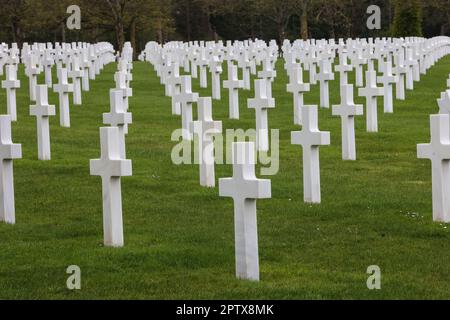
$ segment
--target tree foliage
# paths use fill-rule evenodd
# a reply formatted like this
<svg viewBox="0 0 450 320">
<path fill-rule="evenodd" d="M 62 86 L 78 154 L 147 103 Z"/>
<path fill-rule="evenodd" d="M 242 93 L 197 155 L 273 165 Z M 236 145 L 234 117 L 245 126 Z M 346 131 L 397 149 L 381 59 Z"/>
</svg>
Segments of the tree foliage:
<svg viewBox="0 0 450 320">
<path fill-rule="evenodd" d="M 392 30 L 393 36 L 397 37 L 418 36 L 422 36 L 422 9 L 420 4 L 418 0 L 396 0 L 395 7 L 395 16 Z"/>
<path fill-rule="evenodd" d="M 250 38 L 275 39 L 281 42 L 285 39 L 368 37 L 387 36 L 415 36 L 423 34 L 428 37 L 438 35 L 450 35 L 450 0 L 246 0 L 58 0 L 0 0 L 0 41 L 9 42 L 60 41 L 110 41 L 119 49 L 125 41 L 131 41 L 137 52 L 141 50 L 147 41 L 154 40 L 162 43 L 171 40 L 241 40 Z M 82 27 L 80 31 L 67 29 L 65 25 L 67 17 L 66 8 L 73 4 L 80 5 L 82 16 Z M 368 30 L 366 26 L 368 5 L 379 5 L 382 11 L 382 30 Z"/>
</svg>

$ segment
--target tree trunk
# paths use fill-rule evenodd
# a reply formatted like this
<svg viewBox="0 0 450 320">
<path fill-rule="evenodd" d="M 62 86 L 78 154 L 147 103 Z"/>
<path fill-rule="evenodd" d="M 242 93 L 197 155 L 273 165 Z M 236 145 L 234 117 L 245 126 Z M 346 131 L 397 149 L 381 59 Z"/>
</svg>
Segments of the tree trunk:
<svg viewBox="0 0 450 320">
<path fill-rule="evenodd" d="M 284 23 L 280 23 L 278 27 L 279 41 L 280 45 L 282 45 L 284 41 L 285 37 L 285 30 Z"/>
<path fill-rule="evenodd" d="M 163 44 L 163 34 L 161 18 L 159 20 L 157 33 L 158 39 L 159 44 Z"/>
<path fill-rule="evenodd" d="M 303 40 L 307 40 L 309 37 L 309 32 L 308 27 L 309 29 L 308 22 L 308 17 L 307 6 L 305 3 L 302 7 L 302 11 L 300 19 L 301 29 L 301 37 Z"/>
<path fill-rule="evenodd" d="M 19 24 L 17 19 L 13 18 L 11 22 L 11 28 L 12 42 L 17 43 L 19 48 L 23 47 L 22 46 L 23 38 L 21 32 L 20 24 Z"/>
<path fill-rule="evenodd" d="M 137 49 L 136 46 L 136 20 L 134 17 L 131 22 L 130 29 L 130 42 L 133 49 L 133 60 L 137 59 L 136 58 Z"/>
<path fill-rule="evenodd" d="M 251 35 L 251 39 L 254 40 L 255 40 L 255 19 L 253 13 L 251 16 L 251 29 L 250 31 Z"/>
<path fill-rule="evenodd" d="M 21 48 L 23 43 L 23 39 L 24 37 L 22 33 L 20 15 L 14 14 L 11 17 L 11 27 L 12 39 L 14 43 L 17 43 L 18 47 Z M 17 1 L 18 3 L 16 4 L 18 8 L 22 5 L 22 1 Z"/>
<path fill-rule="evenodd" d="M 445 36 L 446 31 L 447 27 L 445 24 L 442 24 L 440 30 L 440 34 L 441 36 Z"/>
<path fill-rule="evenodd" d="M 256 37 L 255 34 L 255 18 L 252 14 L 251 21 L 250 35 L 253 41 L 254 41 Z"/>
<path fill-rule="evenodd" d="M 355 29 L 355 25 L 354 21 L 355 13 L 353 0 L 349 2 L 350 8 L 350 15 L 349 13 L 350 19 L 350 36 L 353 38 L 355 38 L 355 33 L 356 35 Z"/>
<path fill-rule="evenodd" d="M 206 17 L 208 32 L 208 40 L 214 40 L 214 32 L 213 27 L 211 23 L 211 18 L 210 9 L 208 5 L 206 8 Z"/>
<path fill-rule="evenodd" d="M 444 35 L 446 35 L 448 30 L 450 27 L 450 13 L 447 13 L 447 23 L 443 24 L 447 27 Z"/>
<path fill-rule="evenodd" d="M 263 20 L 261 15 L 259 15 L 258 28 L 259 26 L 259 33 L 258 37 L 262 39 L 264 38 L 263 25 Z"/>
<path fill-rule="evenodd" d="M 190 42 L 191 40 L 191 35 L 192 31 L 191 20 L 190 4 L 190 0 L 187 0 L 186 3 L 186 29 L 187 41 Z"/>
<path fill-rule="evenodd" d="M 15 43 L 17 42 L 16 31 L 15 25 L 14 22 L 11 22 L 11 30 L 12 38 L 12 42 Z"/>
<path fill-rule="evenodd" d="M 66 36 L 65 23 L 63 20 L 60 25 L 61 29 L 61 40 L 64 44 L 66 41 Z"/>
<path fill-rule="evenodd" d="M 99 33 L 99 29 L 97 25 L 96 25 L 94 29 L 94 38 L 93 36 L 94 41 L 92 42 L 96 43 L 99 42 L 98 37 Z"/>
<path fill-rule="evenodd" d="M 123 22 L 121 17 L 120 16 L 116 23 L 116 35 L 117 45 L 119 52 L 121 52 L 123 48 L 125 40 L 124 31 L 124 27 Z"/>
</svg>

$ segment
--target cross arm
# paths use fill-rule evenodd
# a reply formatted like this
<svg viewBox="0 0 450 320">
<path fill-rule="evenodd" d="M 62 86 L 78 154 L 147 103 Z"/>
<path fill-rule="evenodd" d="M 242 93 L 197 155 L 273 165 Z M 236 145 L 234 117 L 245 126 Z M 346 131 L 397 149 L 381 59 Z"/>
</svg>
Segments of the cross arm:
<svg viewBox="0 0 450 320">
<path fill-rule="evenodd" d="M 131 160 L 127 160 L 119 159 L 113 160 L 95 159 L 90 161 L 90 174 L 93 175 L 109 177 L 113 177 L 132 176 L 132 164 Z"/>
</svg>

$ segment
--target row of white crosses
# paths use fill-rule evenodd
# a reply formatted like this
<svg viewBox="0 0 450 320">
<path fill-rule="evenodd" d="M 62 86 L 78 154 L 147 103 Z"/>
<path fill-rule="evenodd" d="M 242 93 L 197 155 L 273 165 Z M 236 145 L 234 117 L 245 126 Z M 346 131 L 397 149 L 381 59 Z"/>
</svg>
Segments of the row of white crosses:
<svg viewBox="0 0 450 320">
<path fill-rule="evenodd" d="M 406 82 L 406 89 L 413 90 L 415 81 L 420 81 L 420 74 L 424 74 L 437 60 L 450 52 L 448 38 L 441 37 L 425 41 L 418 41 L 418 44 L 412 47 L 407 46 L 405 51 L 402 46 L 393 49 L 396 62 L 395 74 L 392 70 L 392 56 L 376 56 L 376 46 L 375 52 L 365 55 L 365 61 L 360 60 L 362 50 L 357 50 L 358 56 L 354 59 L 358 62 L 356 76 L 357 86 L 363 86 L 363 81 L 361 65 L 368 64 L 368 69 L 366 73 L 366 86 L 359 89 L 359 96 L 366 98 L 366 119 L 368 132 L 378 132 L 377 109 L 377 97 L 384 96 L 384 113 L 393 113 L 393 97 L 392 88 L 395 83 L 397 88 L 396 94 L 398 99 L 405 99 L 404 91 Z M 448 131 L 450 108 L 450 90 L 439 100 L 442 115 L 432 116 L 431 124 L 432 128 L 432 143 L 428 145 L 419 145 L 418 150 L 419 157 L 431 158 L 433 163 L 433 202 L 434 220 L 450 222 L 450 172 L 449 168 L 450 158 L 450 139 Z M 356 160 L 356 155 L 354 125 L 354 117 L 363 114 L 363 106 L 354 104 L 353 86 L 348 84 L 347 72 L 351 71 L 351 67 L 347 66 L 345 53 L 340 53 L 340 64 L 334 69 L 340 73 L 341 99 L 341 104 L 333 107 L 333 115 L 341 116 L 342 128 L 342 155 L 344 160 Z M 320 202 L 320 182 L 318 152 L 311 157 L 311 151 L 303 146 L 304 152 L 304 176 L 305 202 Z M 296 123 L 300 122 L 297 105 L 301 94 L 300 90 L 293 90 L 292 87 L 299 87 L 302 83 L 299 79 L 298 73 L 301 68 L 289 52 L 285 61 L 292 67 L 293 72 L 287 72 L 291 79 L 288 90 L 294 94 L 294 118 Z M 307 130 L 313 126 L 315 135 L 311 135 L 310 141 L 315 141 L 314 146 L 325 145 L 329 143 L 329 136 L 317 130 L 317 115 L 311 112 L 311 106 L 302 106 L 302 101 L 300 106 L 313 122 L 304 123 L 303 131 Z M 322 84 L 321 93 L 321 105 L 326 100 L 326 88 Z M 322 81 L 326 77 L 321 70 L 318 76 L 311 72 L 311 66 L 309 74 Z M 382 75 L 378 77 L 374 67 L 375 59 L 379 62 L 379 68 Z M 293 143 L 302 136 L 302 132 L 293 133 Z M 420 49 L 417 55 L 413 55 L 414 49 Z M 382 88 L 377 87 L 377 82 L 383 84 Z M 284 47 L 289 49 L 289 44 Z M 346 48 L 340 49 L 345 52 Z M 407 62 L 404 58 L 405 53 Z"/>
<path fill-rule="evenodd" d="M 313 44 L 319 47 L 308 56 L 311 58 L 303 57 L 305 61 L 309 59 L 310 64 L 305 63 L 305 70 L 310 70 L 310 79 L 312 83 L 319 80 L 321 87 L 321 105 L 325 107 L 329 106 L 328 83 L 334 77 L 331 70 L 331 61 L 334 57 L 333 49 L 337 49 L 340 54 L 340 65 L 335 68 L 340 73 L 341 91 L 346 93 L 341 96 L 344 105 L 348 104 L 352 105 L 353 97 L 349 97 L 349 92 L 353 92 L 353 89 L 347 89 L 348 74 L 353 68 L 348 62 L 346 54 L 347 49 L 351 53 L 352 61 L 356 61 L 357 77 L 357 86 L 362 86 L 365 79 L 357 74 L 362 74 L 362 66 L 367 63 L 369 68 L 366 74 L 366 86 L 357 92 L 366 99 L 366 111 L 367 132 L 378 132 L 377 107 L 378 97 L 383 96 L 385 113 L 389 113 L 393 111 L 392 85 L 398 82 L 398 77 L 392 74 L 391 53 L 398 52 L 394 57 L 397 62 L 397 73 L 406 73 L 410 70 L 416 70 L 411 74 L 416 75 L 423 65 L 414 62 L 410 63 L 411 68 L 403 68 L 403 56 L 406 50 L 400 49 L 406 42 L 389 41 L 385 39 L 373 41 L 369 39 L 369 41 L 360 43 L 349 41 L 345 50 L 345 43 L 343 49 L 332 43 L 318 42 Z M 233 63 L 233 59 L 226 49 L 224 59 L 228 62 L 230 80 L 224 81 L 224 86 L 230 90 L 230 118 L 238 118 L 237 95 L 242 82 L 237 78 Z M 348 123 L 347 129 L 343 136 L 343 159 L 353 159 L 355 154 L 354 149 L 350 146 L 354 145 L 354 134 L 349 134 L 354 131 L 349 121 L 342 119 L 343 123 Z M 300 125 L 301 121 L 302 90 L 287 88 L 294 93 L 294 122 Z M 290 71 L 290 67 L 296 64 L 291 56 L 291 62 L 287 59 L 288 73 L 291 79 L 289 87 L 300 87 L 309 84 L 303 84 L 302 81 L 298 81 L 299 73 Z M 422 45 L 420 39 L 407 39 L 409 44 L 414 45 L 416 49 Z M 378 59 L 380 71 L 384 74 L 378 78 L 373 64 Z M 237 62 L 247 61 L 248 51 L 242 51 L 238 55 L 242 56 Z M 410 60 L 412 60 L 412 48 L 407 48 L 406 52 Z M 313 72 L 317 65 L 321 67 L 319 73 Z M 377 49 L 379 44 L 383 45 L 386 49 Z M 202 60 L 205 55 L 205 50 L 201 49 Z M 382 88 L 377 87 L 377 81 L 383 84 Z M 425 55 L 423 61 L 427 61 L 429 55 Z M 346 116 L 347 119 L 353 119 L 354 115 L 350 117 Z M 246 69 L 251 70 L 251 63 Z M 152 59 L 151 55 L 147 55 L 148 59 Z M 358 110 L 355 115 L 362 114 Z M 430 42 L 440 42 L 435 39 Z M 352 148 L 350 152 L 346 145 Z M 270 92 L 270 85 L 266 90 Z M 396 86 L 401 89 L 401 84 Z M 270 97 L 271 93 L 266 94 Z M 177 47 L 177 43 L 173 47 Z"/>
<path fill-rule="evenodd" d="M 48 90 L 47 85 L 36 85 L 36 104 L 31 106 L 30 107 L 30 115 L 36 117 L 37 127 L 37 134 L 38 156 L 38 160 L 51 160 L 50 133 L 50 128 L 49 117 L 56 115 L 55 105 L 49 105 L 48 98 Z"/>
<path fill-rule="evenodd" d="M 74 104 L 81 104 L 81 80 L 83 73 L 79 67 L 78 58 L 68 59 L 68 65 L 71 65 L 71 70 L 70 72 L 65 68 L 58 68 L 57 72 L 59 84 L 54 85 L 54 91 L 59 94 L 59 101 L 60 123 L 61 127 L 70 127 L 70 116 L 69 93 L 74 92 Z M 56 116 L 55 106 L 48 104 L 48 84 L 44 85 L 34 85 L 34 92 L 36 104 L 30 107 L 30 115 L 36 116 L 37 125 L 38 160 L 51 160 L 49 116 Z M 113 57 L 110 46 L 103 44 L 105 50 L 98 58 L 102 60 L 98 70 L 101 71 L 106 63 L 112 62 Z M 30 57 L 31 61 L 34 61 L 35 54 L 25 47 L 24 51 L 24 55 Z M 67 77 L 70 73 L 74 83 L 69 85 Z M 38 70 L 38 67 L 33 68 L 28 65 L 28 70 Z"/>
<path fill-rule="evenodd" d="M 238 75 L 238 67 L 233 64 L 228 64 L 228 80 L 224 80 L 223 87 L 229 90 L 229 119 L 239 119 L 240 115 L 239 108 L 239 90 L 244 88 L 244 80 L 239 80 Z"/>
<path fill-rule="evenodd" d="M 223 87 L 229 90 L 230 119 L 239 119 L 238 89 L 249 89 L 250 73 L 257 74 L 261 79 L 255 80 L 255 97 L 248 100 L 248 108 L 255 108 L 257 135 L 256 143 L 233 143 L 233 178 L 219 180 L 219 195 L 233 198 L 235 211 L 236 273 L 238 278 L 255 280 L 259 280 L 258 252 L 256 218 L 256 198 L 270 198 L 270 180 L 257 180 L 255 173 L 255 151 L 268 151 L 268 131 L 267 110 L 275 107 L 275 101 L 272 96 L 272 82 L 276 75 L 273 67 L 277 55 L 265 52 L 258 57 L 243 47 L 228 45 L 224 47 L 220 42 L 215 45 L 208 43 L 194 43 L 188 44 L 172 43 L 162 46 L 155 43 L 149 43 L 139 59 L 151 62 L 166 88 L 166 95 L 172 97 L 172 114 L 182 116 L 183 139 L 192 140 L 196 135 L 199 137 L 200 185 L 211 187 L 215 185 L 213 135 L 222 131 L 221 121 L 214 121 L 212 117 L 212 98 L 199 98 L 197 93 L 192 92 L 191 79 L 189 75 L 180 76 L 180 66 L 194 78 L 198 77 L 197 68 L 200 68 L 200 87 L 207 87 L 205 74 L 208 65 L 212 74 L 212 90 L 214 98 L 220 98 L 217 92 L 220 88 L 214 78 L 220 77 L 220 61 L 227 61 L 228 79 L 224 81 Z M 294 123 L 302 126 L 302 131 L 292 132 L 292 144 L 301 145 L 303 149 L 304 201 L 310 203 L 321 203 L 319 147 L 330 145 L 330 133 L 320 131 L 318 125 L 318 106 L 304 106 L 303 94 L 310 91 L 310 85 L 318 82 L 320 86 L 322 108 L 329 108 L 330 104 L 328 83 L 334 79 L 334 75 L 332 66 L 336 50 L 339 54 L 340 64 L 334 70 L 340 74 L 341 104 L 333 106 L 333 115 L 341 117 L 343 146 L 342 151 L 344 160 L 356 160 L 354 117 L 363 114 L 363 106 L 354 103 L 354 86 L 348 83 L 348 75 L 354 68 L 357 72 L 359 95 L 366 98 L 367 120 L 367 131 L 374 132 L 378 131 L 377 110 L 377 99 L 389 91 L 384 99 L 386 112 L 393 112 L 392 86 L 397 83 L 397 77 L 392 71 L 392 54 L 381 53 L 374 43 L 369 41 L 366 47 L 359 43 L 349 43 L 346 50 L 341 44 L 327 43 L 320 41 L 311 45 L 316 47 L 307 54 L 298 57 L 292 52 L 285 52 L 286 62 L 285 66 L 290 80 L 287 89 L 294 96 Z M 310 75 L 310 83 L 304 83 L 302 63 Z M 193 107 L 197 102 L 199 119 L 193 122 Z M 382 76 L 378 77 L 374 66 L 377 60 Z M 364 87 L 363 67 L 368 64 Z M 239 67 L 243 71 L 243 80 L 238 79 Z M 257 73 L 256 67 L 263 64 L 262 72 Z M 423 60 L 432 65 L 426 54 Z M 429 49 L 428 56 L 437 49 Z M 383 83 L 383 88 L 378 88 L 377 83 Z M 287 44 L 282 48 L 287 50 L 291 47 Z M 349 51 L 352 64 L 348 64 L 349 56 Z M 411 62 L 411 69 L 417 65 Z M 398 65 L 402 66 L 401 57 Z"/>
<path fill-rule="evenodd" d="M 6 79 L 2 81 L 2 88 L 6 89 L 7 105 L 7 112 L 10 116 L 12 121 L 17 121 L 17 111 L 16 90 L 21 88 L 21 84 L 20 80 L 17 80 L 17 69 L 14 65 L 8 64 L 6 67 Z"/>
<path fill-rule="evenodd" d="M 182 119 L 182 123 L 183 135 L 186 140 L 192 140 L 192 131 L 188 128 L 192 120 L 192 103 L 196 102 L 195 95 L 191 91 L 191 80 L 187 78 L 179 77 L 179 64 L 180 58 L 176 58 L 176 52 L 170 51 L 163 51 L 152 45 L 152 49 L 157 58 L 152 57 L 151 52 L 148 60 L 154 63 L 154 67 L 161 79 L 161 83 L 165 85 L 166 91 L 166 95 L 172 97 L 172 113 L 176 115 L 181 113 Z M 273 61 L 266 53 L 266 59 L 262 60 L 263 64 L 263 70 L 258 74 L 262 79 L 255 81 L 255 98 L 249 101 L 249 108 L 255 109 L 257 138 L 257 147 L 259 151 L 269 151 L 269 146 L 267 116 L 267 109 L 275 107 L 275 103 L 272 97 L 272 83 L 277 73 L 273 69 Z M 191 70 L 195 70 L 198 64 L 200 67 L 200 86 L 204 88 L 205 84 L 201 77 L 208 64 L 212 72 L 213 86 L 213 98 L 220 99 L 220 75 L 221 71 L 219 55 L 221 54 L 210 56 L 211 61 L 206 64 L 206 47 L 200 47 L 200 62 L 197 61 Z M 231 58 L 228 61 L 229 75 L 229 80 L 224 80 L 224 86 L 230 89 L 230 118 L 237 119 L 239 117 L 238 94 L 237 90 L 242 87 L 243 81 L 238 80 L 236 67 Z M 243 50 L 243 57 L 248 55 L 247 50 Z M 168 49 L 172 49 L 171 44 Z M 248 67 L 250 73 L 251 66 Z"/>
<path fill-rule="evenodd" d="M 55 105 L 50 105 L 48 99 L 48 87 L 53 86 L 60 95 L 60 101 L 61 125 L 70 126 L 70 120 L 68 111 L 68 92 L 72 92 L 72 85 L 67 83 L 67 69 L 61 67 L 57 69 L 58 73 L 59 84 L 53 85 L 49 70 L 52 59 L 45 47 L 51 47 L 51 44 L 35 44 L 31 46 L 25 44 L 22 50 L 22 56 L 15 43 L 9 48 L 3 46 L 1 54 L 0 73 L 6 72 L 6 79 L 1 82 L 2 88 L 6 89 L 7 115 L 0 115 L 0 154 L 1 160 L 0 173 L 2 186 L 0 190 L 0 221 L 12 224 L 16 221 L 15 215 L 13 169 L 12 160 L 22 158 L 21 145 L 12 143 L 11 132 L 11 123 L 17 120 L 16 103 L 16 90 L 20 88 L 20 81 L 16 79 L 21 57 L 31 81 L 30 94 L 35 104 L 30 106 L 30 114 L 36 117 L 37 124 L 38 160 L 51 160 L 50 136 L 49 117 L 56 115 Z M 109 45 L 104 43 L 97 46 L 100 54 L 97 58 L 103 59 L 99 65 L 99 72 L 105 64 L 111 60 Z M 37 84 L 37 75 L 40 71 L 39 60 L 46 71 L 45 84 Z"/>
<path fill-rule="evenodd" d="M 15 144 L 12 142 L 11 131 L 11 117 L 8 115 L 0 115 L 0 158 L 1 162 L 0 171 L 1 184 L 0 201 L 0 222 L 4 222 L 10 224 L 15 224 L 16 220 L 15 215 L 14 186 L 13 177 L 13 160 L 22 158 L 22 150 L 20 144 Z"/>
<path fill-rule="evenodd" d="M 203 97 L 197 99 L 198 111 L 198 120 L 191 122 L 191 129 L 194 135 L 198 136 L 198 155 L 200 170 L 200 185 L 206 187 L 215 187 L 215 166 L 214 168 L 215 161 L 214 144 L 213 135 L 222 133 L 222 121 L 214 121 L 212 117 L 212 99 L 209 97 Z"/>
<path fill-rule="evenodd" d="M 353 114 L 350 118 L 348 112 L 342 120 L 343 126 L 342 138 L 343 142 L 343 160 L 355 159 L 353 119 L 355 115 L 362 115 L 360 108 L 353 110 L 353 88 L 347 88 L 348 82 L 348 73 L 355 69 L 356 77 L 356 86 L 360 87 L 358 94 L 366 99 L 366 120 L 367 132 L 378 132 L 377 106 L 379 97 L 383 96 L 384 113 L 393 113 L 393 85 L 396 84 L 397 92 L 397 98 L 404 99 L 404 84 L 407 77 L 407 88 L 412 90 L 414 81 L 419 81 L 422 68 L 424 74 L 430 64 L 430 55 L 434 61 L 439 47 L 448 43 L 448 39 L 436 38 L 426 41 L 420 39 L 412 38 L 405 41 L 394 39 L 381 39 L 357 42 L 349 39 L 346 44 L 342 39 L 337 47 L 333 41 L 321 41 L 295 42 L 292 46 L 287 40 L 283 45 L 285 60 L 285 66 L 290 80 L 287 91 L 293 93 L 294 101 L 294 124 L 301 124 L 300 110 L 303 105 L 303 93 L 309 90 L 300 78 L 303 72 L 302 65 L 309 71 L 311 85 L 319 79 L 320 87 L 321 106 L 327 107 L 329 103 L 328 90 L 328 81 L 334 78 L 330 70 L 330 61 L 333 57 L 332 50 L 337 50 L 339 54 L 339 64 L 335 66 L 335 70 L 340 76 L 341 105 L 351 105 L 348 111 Z M 417 51 L 425 45 L 429 48 L 425 55 L 420 56 Z M 378 61 L 379 71 L 383 74 L 377 77 L 377 73 L 374 68 L 374 61 Z M 368 68 L 364 88 L 363 66 L 367 64 Z M 395 74 L 393 75 L 392 60 L 393 55 L 396 62 Z M 352 64 L 348 64 L 348 57 L 350 53 Z M 316 73 L 316 65 L 320 66 L 319 73 Z M 334 114 L 339 116 L 345 108 Z M 376 83 L 381 83 L 383 87 L 378 87 Z M 403 58 L 406 53 L 408 62 Z"/>
<path fill-rule="evenodd" d="M 285 64 L 289 78 L 289 82 L 287 86 L 287 91 L 293 93 L 294 105 L 294 124 L 301 125 L 303 130 L 296 132 L 292 132 L 292 144 L 301 145 L 303 150 L 303 175 L 304 201 L 308 203 L 321 203 L 319 146 L 330 145 L 330 132 L 320 132 L 318 125 L 318 106 L 304 106 L 304 94 L 310 91 L 310 83 L 303 83 L 303 70 L 301 64 L 297 62 L 293 55 L 289 54 Z M 362 106 L 356 106 L 353 101 L 353 87 L 348 84 L 348 73 L 354 69 L 348 62 L 346 54 L 340 54 L 340 65 L 336 66 L 336 71 L 340 73 L 341 95 L 341 104 L 333 107 L 333 114 L 342 117 L 343 160 L 356 160 L 356 153 L 354 133 L 354 116 L 362 114 Z M 316 55 L 321 57 L 319 73 L 313 72 L 315 65 L 305 64 L 306 68 L 310 71 L 310 79 L 312 85 L 317 80 L 320 85 L 320 107 L 329 108 L 329 81 L 334 80 L 334 73 L 332 72 L 331 61 L 335 56 L 329 48 Z M 315 61 L 316 53 L 312 52 L 310 61 Z"/>
<path fill-rule="evenodd" d="M 30 79 L 30 95 L 33 102 L 35 98 L 34 91 L 37 76 L 44 70 L 45 74 L 45 83 L 51 89 L 53 85 L 52 72 L 53 65 L 57 65 L 57 69 L 67 68 L 68 72 L 68 77 L 72 79 L 74 87 L 73 99 L 74 105 L 81 105 L 81 91 L 89 91 L 90 87 L 89 80 L 95 80 L 95 76 L 99 74 L 103 68 L 105 64 L 109 63 L 114 60 L 113 50 L 110 44 L 106 43 L 91 44 L 83 43 L 62 44 L 56 43 L 54 47 L 51 43 L 46 44 L 39 43 L 31 45 L 24 44 L 21 55 L 22 59 L 26 66 L 26 72 Z"/>
<path fill-rule="evenodd" d="M 248 100 L 248 107 L 254 109 L 256 114 L 257 144 L 241 142 L 233 143 L 233 178 L 219 179 L 219 192 L 221 196 L 234 198 L 235 220 L 236 276 L 241 279 L 259 280 L 259 265 L 256 214 L 256 199 L 271 198 L 270 180 L 258 180 L 255 175 L 255 150 L 262 151 L 269 151 L 267 109 L 275 107 L 275 101 L 272 97 L 271 90 L 273 80 L 277 74 L 272 67 L 273 60 L 265 59 L 263 70 L 258 75 L 262 78 L 255 81 L 255 97 Z M 200 186 L 215 187 L 215 170 L 214 145 L 213 136 L 222 132 L 222 121 L 213 121 L 212 112 L 212 97 L 199 97 L 198 93 L 192 92 L 191 75 L 180 76 L 178 59 L 172 60 L 173 56 L 169 55 L 157 57 L 161 52 L 157 46 L 152 45 L 155 56 L 148 56 L 147 60 L 152 63 L 166 88 L 166 94 L 172 98 L 172 114 L 177 115 L 181 114 L 183 138 L 188 141 L 198 137 L 198 153 L 200 177 Z M 229 79 L 224 81 L 224 88 L 229 88 L 230 108 L 230 118 L 239 120 L 239 112 L 238 89 L 244 88 L 244 80 L 238 80 L 238 67 L 233 60 L 228 59 Z M 209 63 L 212 74 L 212 88 L 213 98 L 220 99 L 220 75 L 221 71 L 219 55 L 214 55 Z M 194 71 L 200 65 L 200 83 L 202 87 L 202 70 L 206 64 L 203 60 L 205 55 L 204 48 L 199 59 L 192 67 Z M 193 104 L 197 105 L 198 120 L 193 121 Z M 251 72 L 251 64 L 248 64 L 248 72 Z"/>
<path fill-rule="evenodd" d="M 106 43 L 100 43 L 95 45 L 91 45 L 83 43 L 65 44 L 56 44 L 54 49 L 50 42 L 49 44 L 34 44 L 31 46 L 25 43 L 22 52 L 22 58 L 26 67 L 26 73 L 29 78 L 30 99 L 35 102 L 37 98 L 36 94 L 37 78 L 41 71 L 45 69 L 45 82 L 48 88 L 53 87 L 54 91 L 59 94 L 60 125 L 63 127 L 70 127 L 69 97 L 69 93 L 73 93 L 73 103 L 80 106 L 82 103 L 81 91 L 89 91 L 89 79 L 95 79 L 95 75 L 101 71 L 104 65 L 112 61 L 113 58 L 111 45 Z M 13 122 L 17 119 L 15 112 L 15 102 L 12 98 L 8 104 Z M 58 84 L 54 85 L 52 77 L 52 67 L 56 64 L 57 69 Z M 16 75 L 12 75 L 10 78 L 13 83 Z M 72 84 L 68 83 L 68 78 L 72 78 Z M 12 89 L 10 95 L 14 95 Z"/>
<path fill-rule="evenodd" d="M 266 80 L 260 79 L 255 81 L 255 97 L 248 100 L 248 108 L 255 109 L 256 125 L 256 145 L 258 151 L 267 152 L 269 151 L 269 136 L 268 113 L 268 109 L 272 109 L 275 108 L 275 99 L 267 95 L 267 85 Z"/>
<path fill-rule="evenodd" d="M 319 82 L 320 86 L 320 106 L 324 108 L 329 108 L 329 81 L 335 80 L 331 65 L 331 60 L 334 59 L 334 53 L 329 47 L 318 53 L 314 51 L 310 52 L 308 56 L 303 57 L 305 69 L 309 71 L 309 77 L 310 83 L 303 83 L 303 69 L 301 64 L 297 60 L 293 52 L 288 51 L 285 66 L 289 79 L 287 87 L 287 91 L 293 94 L 294 116 L 294 124 L 301 125 L 303 130 L 291 132 L 291 144 L 302 146 L 303 152 L 303 178 L 304 200 L 307 203 L 321 203 L 320 171 L 319 148 L 330 144 L 330 133 L 320 131 L 318 125 L 318 107 L 314 105 L 304 105 L 304 94 L 310 91 L 312 85 Z M 350 70 L 347 66 L 346 56 L 340 58 L 341 67 L 337 69 L 341 71 L 341 84 L 347 80 L 346 72 Z M 333 106 L 333 110 L 337 108 L 338 112 L 345 107 Z M 286 41 L 283 46 L 284 50 L 288 49 L 288 44 Z M 320 67 L 319 73 L 315 72 L 317 63 Z M 320 61 L 315 57 L 321 57 Z"/>
<path fill-rule="evenodd" d="M 101 159 L 90 160 L 90 174 L 96 176 L 100 176 L 102 180 L 103 231 L 104 237 L 104 245 L 112 247 L 120 247 L 124 246 L 124 241 L 121 184 L 121 177 L 132 176 L 132 164 L 131 160 L 126 159 L 126 147 L 125 138 L 128 131 L 128 127 L 132 122 L 132 115 L 128 110 L 128 98 L 132 96 L 132 92 L 129 86 L 132 79 L 131 73 L 132 67 L 132 58 L 133 52 L 130 44 L 126 43 L 124 48 L 119 57 L 118 66 L 118 70 L 115 74 L 114 78 L 116 83 L 116 87 L 110 90 L 110 113 L 103 113 L 103 123 L 111 126 L 100 128 Z"/>
<path fill-rule="evenodd" d="M 55 84 L 53 87 L 55 93 L 58 93 L 59 97 L 59 102 L 60 124 L 61 127 L 70 127 L 70 109 L 69 94 L 74 92 L 74 85 L 68 82 L 68 73 L 66 68 L 58 68 L 57 71 L 58 84 Z"/>
<path fill-rule="evenodd" d="M 219 193 L 221 197 L 228 197 L 233 198 L 234 204 L 235 247 L 235 256 L 236 274 L 237 278 L 247 280 L 259 281 L 260 277 L 259 268 L 259 259 L 256 199 L 267 199 L 271 198 L 271 181 L 256 178 L 255 171 L 255 147 L 253 143 L 249 142 L 238 142 L 233 144 L 232 156 L 233 160 L 233 178 L 219 179 Z"/>
<path fill-rule="evenodd" d="M 172 91 L 177 91 L 179 87 L 179 69 L 183 66 L 185 73 L 191 73 L 192 78 L 197 78 L 199 74 L 200 88 L 207 88 L 207 68 L 211 73 L 212 98 L 220 101 L 222 82 L 220 78 L 223 70 L 222 63 L 227 62 L 228 79 L 223 81 L 223 87 L 229 89 L 229 97 L 230 119 L 239 119 L 239 89 L 250 90 L 251 74 L 256 75 L 260 78 L 266 80 L 267 85 L 266 90 L 268 97 L 271 97 L 272 83 L 277 74 L 274 68 L 278 48 L 275 42 L 271 42 L 268 47 L 263 41 L 248 42 L 234 42 L 228 41 L 225 47 L 222 42 L 215 43 L 211 42 L 195 42 L 187 44 L 179 42 L 171 42 L 162 47 L 153 42 L 148 43 L 145 50 L 139 55 L 139 59 L 149 61 L 154 67 L 166 89 L 166 96 L 172 96 Z M 179 113 L 179 104 L 173 104 L 172 108 L 175 114 Z M 238 70 L 242 69 L 243 79 L 239 81 Z M 257 66 L 263 65 L 263 70 L 257 73 Z"/>
<path fill-rule="evenodd" d="M 430 116 L 431 143 L 427 144 L 419 144 L 417 147 L 417 154 L 418 158 L 431 160 L 432 172 L 432 192 L 433 214 L 433 220 L 439 222 L 450 223 L 450 90 L 441 93 L 441 97 L 437 101 L 439 108 L 439 114 Z M 436 55 L 437 59 L 445 55 L 450 54 L 450 48 L 442 48 Z"/>
</svg>

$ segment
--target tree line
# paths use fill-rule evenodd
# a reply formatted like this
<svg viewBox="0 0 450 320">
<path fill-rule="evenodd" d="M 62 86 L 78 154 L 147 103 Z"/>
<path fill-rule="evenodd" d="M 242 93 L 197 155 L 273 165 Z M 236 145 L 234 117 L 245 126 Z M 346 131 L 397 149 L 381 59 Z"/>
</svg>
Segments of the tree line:
<svg viewBox="0 0 450 320">
<path fill-rule="evenodd" d="M 0 42 L 34 42 L 63 41 L 61 42 L 84 41 L 91 42 L 108 41 L 114 44 L 117 49 L 121 49 L 125 41 L 130 41 L 137 50 L 142 49 L 148 41 L 153 40 L 162 43 L 173 40 L 191 41 L 196 40 L 215 40 L 224 39 L 241 40 L 250 38 L 275 39 L 280 43 L 285 39 L 368 37 L 397 36 L 423 36 L 450 35 L 450 0 L 0 0 Z M 66 21 L 69 16 L 66 11 L 69 5 L 78 5 L 81 9 L 81 30 L 67 30 Z M 369 30 L 366 25 L 369 16 L 366 11 L 370 5 L 378 5 L 381 10 L 381 30 Z"/>
</svg>

